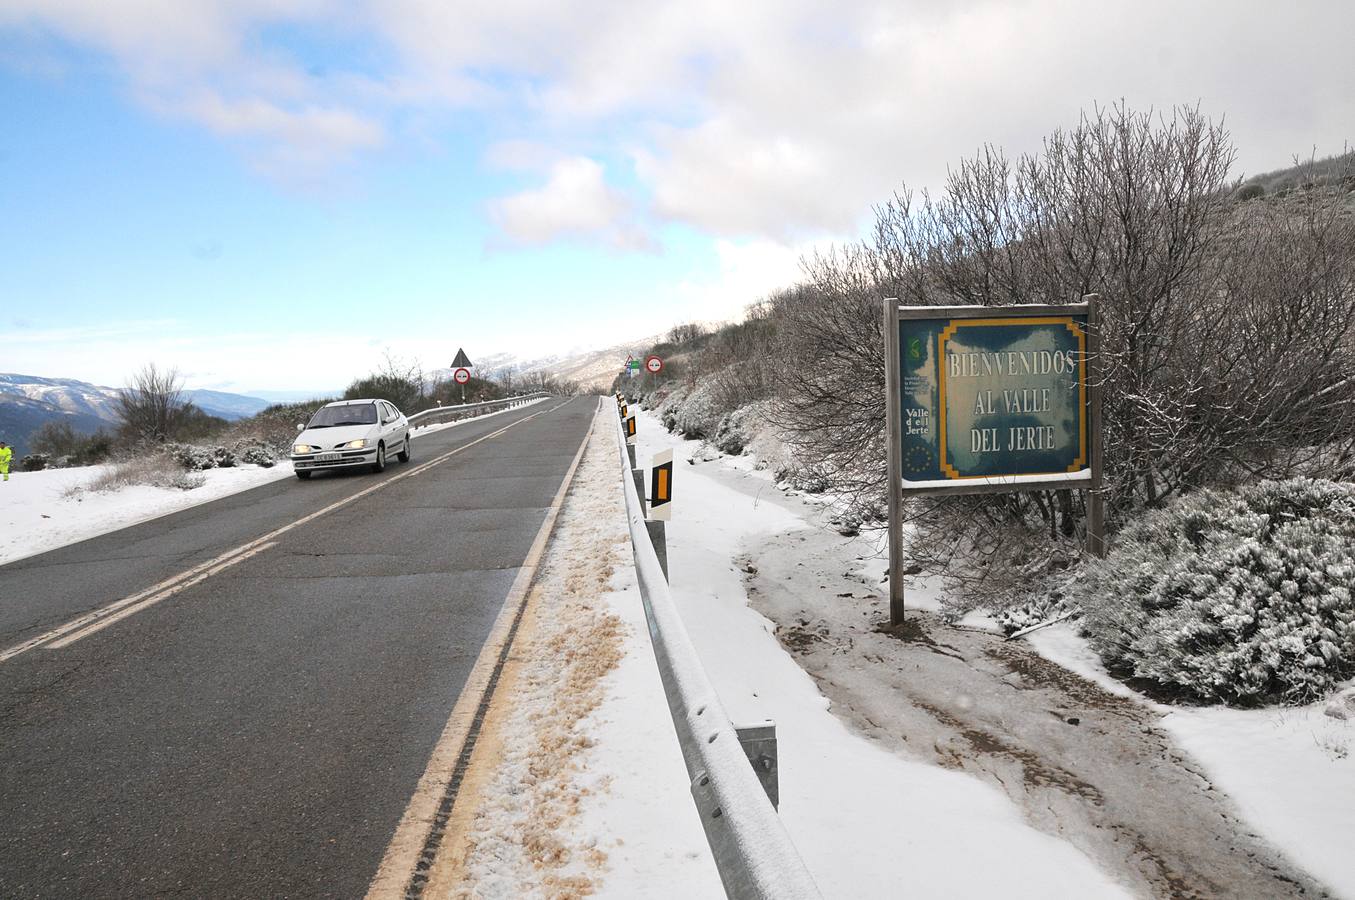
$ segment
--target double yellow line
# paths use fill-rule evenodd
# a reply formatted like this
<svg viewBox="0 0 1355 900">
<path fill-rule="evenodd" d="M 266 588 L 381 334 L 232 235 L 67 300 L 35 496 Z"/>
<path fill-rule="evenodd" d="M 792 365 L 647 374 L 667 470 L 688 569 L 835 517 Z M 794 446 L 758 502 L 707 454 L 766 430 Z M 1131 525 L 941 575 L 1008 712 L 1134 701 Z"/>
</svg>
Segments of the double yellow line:
<svg viewBox="0 0 1355 900">
<path fill-rule="evenodd" d="M 480 443 L 496 438 L 512 428 L 562 407 L 566 402 L 524 417 L 400 474 L 384 480 L 303 517 L 139 592 L 112 602 L 1 652 L 0 664 L 37 648 L 61 649 L 201 582 L 276 545 L 281 535 L 403 480 L 420 474 Z"/>
</svg>

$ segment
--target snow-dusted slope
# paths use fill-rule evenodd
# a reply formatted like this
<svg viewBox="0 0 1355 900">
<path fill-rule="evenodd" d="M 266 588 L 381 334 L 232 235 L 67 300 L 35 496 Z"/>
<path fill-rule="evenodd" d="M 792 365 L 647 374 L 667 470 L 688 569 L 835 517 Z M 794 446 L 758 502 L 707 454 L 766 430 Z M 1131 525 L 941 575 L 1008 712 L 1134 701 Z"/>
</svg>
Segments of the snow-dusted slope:
<svg viewBox="0 0 1355 900">
<path fill-rule="evenodd" d="M 54 378 L 8 373 L 0 375 L 0 405 L 7 401 L 4 395 L 18 396 L 50 405 L 66 412 L 90 416 L 112 423 L 117 423 L 117 404 L 119 389 L 85 382 L 74 379 Z M 184 397 L 209 414 L 232 420 L 253 415 L 269 405 L 268 401 L 249 396 L 210 390 L 184 390 Z"/>
<path fill-rule="evenodd" d="M 488 355 L 480 359 L 474 359 L 477 375 L 491 378 L 511 370 L 514 375 L 524 376 L 543 374 L 567 381 L 576 382 L 586 389 L 605 390 L 621 369 L 628 355 L 638 356 L 648 348 L 662 340 L 661 335 L 651 335 L 596 349 L 577 348 L 556 356 L 527 359 L 504 353 Z M 430 378 L 435 381 L 451 378 L 452 369 L 438 369 L 430 373 Z"/>
<path fill-rule="evenodd" d="M 115 422 L 118 390 L 71 379 L 60 379 L 9 373 L 0 375 L 0 395 L 9 394 L 45 403 L 67 412 L 91 416 L 110 422 Z M 0 396 L 0 403 L 5 400 Z"/>
<path fill-rule="evenodd" d="M 68 411 L 46 402 L 12 394 L 0 394 L 0 441 L 6 442 L 13 450 L 17 461 L 30 452 L 29 437 L 46 422 L 55 420 L 69 423 L 77 432 L 90 433 L 107 424 L 104 420 L 90 414 Z"/>
</svg>

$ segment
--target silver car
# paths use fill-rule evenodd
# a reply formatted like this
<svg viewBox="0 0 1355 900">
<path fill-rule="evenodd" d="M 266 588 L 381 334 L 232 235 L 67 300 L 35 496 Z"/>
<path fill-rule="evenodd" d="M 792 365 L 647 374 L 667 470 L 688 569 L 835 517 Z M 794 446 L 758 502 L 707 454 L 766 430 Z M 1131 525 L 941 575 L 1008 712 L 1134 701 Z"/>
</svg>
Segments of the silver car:
<svg viewBox="0 0 1355 900">
<path fill-rule="evenodd" d="M 411 459 L 410 427 L 407 418 L 390 402 L 378 399 L 361 399 L 335 402 L 322 407 L 307 424 L 298 424 L 299 434 L 292 448 L 291 458 L 296 476 L 301 479 L 309 479 L 315 470 L 365 466 L 378 473 L 386 468 L 388 454 L 394 452 L 402 463 Z"/>
</svg>

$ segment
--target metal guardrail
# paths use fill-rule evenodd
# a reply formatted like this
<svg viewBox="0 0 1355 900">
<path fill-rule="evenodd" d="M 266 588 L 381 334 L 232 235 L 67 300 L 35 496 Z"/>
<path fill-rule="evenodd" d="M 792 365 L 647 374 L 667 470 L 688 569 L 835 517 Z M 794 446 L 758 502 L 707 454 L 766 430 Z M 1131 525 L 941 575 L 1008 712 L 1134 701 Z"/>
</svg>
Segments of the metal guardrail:
<svg viewBox="0 0 1355 900">
<path fill-rule="evenodd" d="M 431 424 L 434 420 L 438 420 L 445 416 L 453 417 L 459 414 L 463 414 L 497 406 L 510 406 L 532 400 L 552 396 L 547 392 L 535 392 L 530 394 L 490 401 L 452 406 L 435 407 L 406 417 L 413 428 Z"/>
<path fill-rule="evenodd" d="M 632 479 L 624 432 L 617 426 L 618 456 L 626 476 L 622 478 L 635 566 L 656 661 L 690 781 L 691 791 L 728 898 L 735 900 L 808 900 L 822 897 L 779 818 L 703 668 L 671 596 L 669 586 L 647 531 L 641 498 Z"/>
</svg>

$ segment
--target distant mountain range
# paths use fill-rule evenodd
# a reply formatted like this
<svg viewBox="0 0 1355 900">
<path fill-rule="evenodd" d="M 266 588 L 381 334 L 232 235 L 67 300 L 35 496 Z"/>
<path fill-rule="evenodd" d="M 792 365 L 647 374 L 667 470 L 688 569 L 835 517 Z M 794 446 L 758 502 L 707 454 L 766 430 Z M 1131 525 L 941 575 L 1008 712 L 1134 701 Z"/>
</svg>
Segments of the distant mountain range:
<svg viewBox="0 0 1355 900">
<path fill-rule="evenodd" d="M 28 442 L 32 434 L 48 421 L 68 421 L 78 432 L 89 433 L 101 427 L 110 428 L 116 426 L 118 389 L 72 379 L 48 378 L 18 374 L 0 374 L 0 438 L 15 448 L 15 456 L 29 452 Z M 251 416 L 270 405 L 269 401 L 255 397 L 208 390 L 185 390 L 184 396 L 208 414 L 230 420 Z"/>
</svg>

